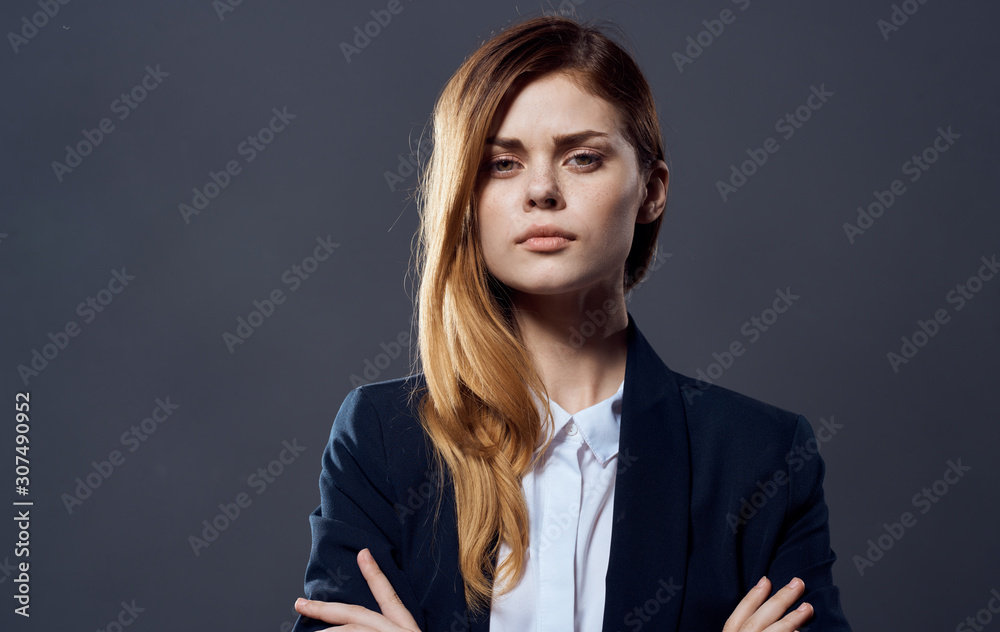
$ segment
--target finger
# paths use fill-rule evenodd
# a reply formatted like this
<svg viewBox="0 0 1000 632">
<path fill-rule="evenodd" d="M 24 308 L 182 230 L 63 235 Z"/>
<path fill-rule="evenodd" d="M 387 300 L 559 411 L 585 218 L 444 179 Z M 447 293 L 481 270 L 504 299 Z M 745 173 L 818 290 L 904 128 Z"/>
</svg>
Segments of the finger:
<svg viewBox="0 0 1000 632">
<path fill-rule="evenodd" d="M 391 583 L 381 570 L 367 548 L 359 552 L 358 563 L 372 593 L 376 600 L 383 615 L 391 621 L 400 626 L 413 630 L 417 630 L 417 624 L 393 588 Z"/>
<path fill-rule="evenodd" d="M 295 602 L 295 610 L 305 616 L 328 623 L 341 625 L 346 624 L 356 624 L 362 627 L 352 627 L 352 629 L 379 630 L 384 629 L 385 621 L 384 617 L 362 606 L 337 602 L 312 601 L 300 598 Z"/>
<path fill-rule="evenodd" d="M 723 632 L 736 632 L 742 627 L 744 623 L 757 609 L 766 599 L 770 592 L 770 582 L 765 575 L 759 580 L 758 584 L 747 593 L 727 620 L 724 627 Z"/>
<path fill-rule="evenodd" d="M 798 632 L 800 627 L 804 624 L 813 616 L 814 612 L 811 605 L 805 602 L 797 608 L 783 617 L 783 618 L 765 628 L 763 632 Z"/>
<path fill-rule="evenodd" d="M 763 630 L 783 617 L 789 608 L 804 592 L 804 582 L 796 577 L 774 594 L 749 617 L 741 630 L 754 631 Z M 780 625 L 774 630 L 783 630 Z"/>
<path fill-rule="evenodd" d="M 799 607 L 786 615 L 779 621 L 766 629 L 765 632 L 798 632 L 799 628 L 805 624 L 813 616 L 814 612 L 813 607 L 808 602 L 803 602 Z"/>
</svg>

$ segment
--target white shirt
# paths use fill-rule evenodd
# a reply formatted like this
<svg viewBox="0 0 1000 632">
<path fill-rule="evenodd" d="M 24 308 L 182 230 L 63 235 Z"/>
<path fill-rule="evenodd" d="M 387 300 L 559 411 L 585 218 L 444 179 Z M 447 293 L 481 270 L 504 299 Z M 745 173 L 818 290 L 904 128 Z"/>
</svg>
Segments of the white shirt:
<svg viewBox="0 0 1000 632">
<path fill-rule="evenodd" d="M 526 569 L 521 581 L 509 593 L 493 600 L 490 618 L 490 632 L 544 632 L 558 630 L 581 632 L 598 632 L 602 630 L 605 599 L 605 581 L 608 565 L 613 517 L 613 503 L 624 380 L 614 395 L 571 416 L 550 399 L 555 435 L 546 453 L 522 479 L 530 522 L 530 542 L 526 557 Z M 501 542 L 497 565 L 510 554 L 510 547 Z M 541 401 L 536 398 L 542 416 Z"/>
</svg>

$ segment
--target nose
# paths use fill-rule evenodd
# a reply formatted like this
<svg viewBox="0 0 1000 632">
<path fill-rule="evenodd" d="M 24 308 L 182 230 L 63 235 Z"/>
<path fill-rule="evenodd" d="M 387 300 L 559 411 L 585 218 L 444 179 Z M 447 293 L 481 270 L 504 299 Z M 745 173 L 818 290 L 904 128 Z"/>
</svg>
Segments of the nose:
<svg viewBox="0 0 1000 632">
<path fill-rule="evenodd" d="M 530 211 L 536 208 L 556 210 L 562 206 L 563 202 L 556 179 L 551 168 L 544 168 L 536 171 L 532 176 L 526 193 L 525 210 Z"/>
</svg>

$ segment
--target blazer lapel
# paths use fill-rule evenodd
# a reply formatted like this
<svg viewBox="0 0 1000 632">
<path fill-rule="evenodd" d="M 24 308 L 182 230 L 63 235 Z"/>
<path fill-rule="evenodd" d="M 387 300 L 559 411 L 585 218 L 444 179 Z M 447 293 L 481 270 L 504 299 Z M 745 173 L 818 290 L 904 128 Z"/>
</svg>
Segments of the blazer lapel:
<svg viewBox="0 0 1000 632">
<path fill-rule="evenodd" d="M 630 627 L 628 621 L 644 622 L 652 620 L 656 630 L 677 630 L 679 623 L 687 566 L 691 493 L 690 458 L 686 418 L 680 391 L 673 374 L 658 356 L 628 314 L 628 347 L 613 512 L 614 518 L 607 575 L 603 629 L 611 631 Z"/>
</svg>

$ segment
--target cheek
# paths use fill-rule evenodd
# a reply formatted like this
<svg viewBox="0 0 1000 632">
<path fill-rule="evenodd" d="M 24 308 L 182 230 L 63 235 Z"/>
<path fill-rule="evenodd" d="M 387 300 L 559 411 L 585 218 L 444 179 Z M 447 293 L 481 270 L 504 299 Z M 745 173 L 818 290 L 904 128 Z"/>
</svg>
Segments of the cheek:
<svg viewBox="0 0 1000 632">
<path fill-rule="evenodd" d="M 495 241 L 498 236 L 502 237 L 510 227 L 511 223 L 510 219 L 514 209 L 519 208 L 516 202 L 518 198 L 512 187 L 491 186 L 487 185 L 477 191 L 477 209 L 479 222 L 482 232 L 486 232 L 484 228 L 489 228 L 489 234 Z"/>
<path fill-rule="evenodd" d="M 631 191 L 626 191 L 616 188 L 612 190 L 595 191 L 590 199 L 598 211 L 595 215 L 597 220 L 593 226 L 593 230 L 604 235 L 609 247 L 613 247 L 616 243 L 627 250 L 633 237 L 637 210 L 637 205 Z"/>
<path fill-rule="evenodd" d="M 479 202 L 476 209 L 479 241 L 485 256 L 490 257 L 498 250 L 505 239 L 510 222 L 506 221 L 497 200 L 487 192 L 477 198 Z"/>
</svg>

